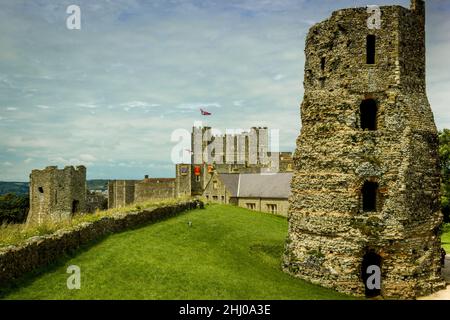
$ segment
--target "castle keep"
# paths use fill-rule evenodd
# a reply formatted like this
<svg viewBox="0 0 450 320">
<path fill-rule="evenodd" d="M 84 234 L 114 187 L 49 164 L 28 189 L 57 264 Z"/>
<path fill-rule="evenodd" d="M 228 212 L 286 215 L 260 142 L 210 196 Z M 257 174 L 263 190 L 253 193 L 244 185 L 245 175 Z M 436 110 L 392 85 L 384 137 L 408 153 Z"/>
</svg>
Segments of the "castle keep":
<svg viewBox="0 0 450 320">
<path fill-rule="evenodd" d="M 108 208 L 116 208 L 150 200 L 186 197 L 196 197 L 201 196 L 212 202 L 237 205 L 251 209 L 285 215 L 287 214 L 290 174 L 282 174 L 292 172 L 293 166 L 292 154 L 288 152 L 269 152 L 269 130 L 265 127 L 254 127 L 247 131 L 232 134 L 218 135 L 213 134 L 214 130 L 210 127 L 193 127 L 191 135 L 191 150 L 185 150 L 191 154 L 191 163 L 187 164 L 180 163 L 175 166 L 176 172 L 176 178 L 146 178 L 142 180 L 118 180 L 110 181 L 108 187 Z M 273 173 L 265 177 L 259 177 L 261 173 L 269 172 Z M 247 182 L 248 188 L 237 188 Z M 274 195 L 269 194 L 275 190 Z"/>
<path fill-rule="evenodd" d="M 292 180 L 289 215 L 289 232 L 284 261 L 284 270 L 303 279 L 350 294 L 372 296 L 411 298 L 428 294 L 445 286 L 441 276 L 439 231 L 442 219 L 439 207 L 439 191 L 440 185 L 437 131 L 426 94 L 425 79 L 425 6 L 422 0 L 413 0 L 409 9 L 398 6 L 381 6 L 381 28 L 368 28 L 369 13 L 366 8 L 345 9 L 334 12 L 330 18 L 312 27 L 306 39 L 305 92 L 301 107 L 302 127 L 294 157 L 294 175 Z M 369 265 L 381 270 L 381 287 L 368 286 Z"/>
<path fill-rule="evenodd" d="M 73 167 L 69 166 L 61 170 L 54 166 L 50 166 L 42 170 L 33 170 L 30 176 L 30 208 L 27 220 L 27 224 L 40 224 L 46 221 L 51 221 L 55 222 L 69 219 L 75 214 L 85 212 L 86 208 L 86 168 L 82 166 Z"/>
</svg>

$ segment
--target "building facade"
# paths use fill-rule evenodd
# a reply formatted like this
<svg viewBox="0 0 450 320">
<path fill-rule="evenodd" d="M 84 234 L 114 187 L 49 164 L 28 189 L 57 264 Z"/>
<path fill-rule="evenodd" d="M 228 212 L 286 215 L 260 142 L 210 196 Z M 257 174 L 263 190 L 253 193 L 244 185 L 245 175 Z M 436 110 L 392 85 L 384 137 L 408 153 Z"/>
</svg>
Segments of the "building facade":
<svg viewBox="0 0 450 320">
<path fill-rule="evenodd" d="M 287 216 L 289 204 L 288 200 L 290 193 L 290 184 L 292 177 L 292 173 L 280 173 L 268 175 L 245 173 L 235 174 L 223 173 L 225 174 L 215 173 L 210 182 L 206 187 L 203 195 L 209 202 L 235 205 L 252 210 L 265 212 L 283 216 Z"/>
</svg>

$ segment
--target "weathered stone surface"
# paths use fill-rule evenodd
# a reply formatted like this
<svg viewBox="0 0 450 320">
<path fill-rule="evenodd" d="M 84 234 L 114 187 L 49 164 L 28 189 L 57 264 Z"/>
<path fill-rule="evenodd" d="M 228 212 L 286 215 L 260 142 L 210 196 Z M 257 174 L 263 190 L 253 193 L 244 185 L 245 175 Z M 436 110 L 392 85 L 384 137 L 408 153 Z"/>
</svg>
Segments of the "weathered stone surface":
<svg viewBox="0 0 450 320">
<path fill-rule="evenodd" d="M 33 237 L 23 244 L 16 246 L 10 246 L 0 249 L 0 286 L 4 285 L 37 268 L 45 266 L 54 262 L 63 255 L 74 251 L 80 247 L 109 234 L 119 232 L 175 216 L 185 211 L 203 207 L 203 202 L 196 200 L 139 212 L 127 213 L 109 217 L 105 217 L 93 222 L 83 223 L 70 230 L 60 230 L 50 235 Z"/>
<path fill-rule="evenodd" d="M 439 227 L 442 221 L 439 205 L 439 171 L 437 131 L 425 89 L 425 9 L 423 1 L 413 0 L 411 9 L 395 6 L 381 6 L 381 29 L 368 29 L 366 8 L 345 9 L 334 12 L 330 18 L 312 27 L 306 40 L 305 93 L 301 108 L 302 126 L 294 159 L 295 166 L 289 215 L 289 233 L 283 267 L 287 272 L 315 283 L 354 295 L 365 295 L 365 287 L 361 275 L 364 256 L 372 251 L 382 259 L 380 265 L 382 276 L 381 295 L 385 297 L 414 298 L 442 288 L 445 284 L 441 276 Z M 375 127 L 364 130 L 361 119 L 364 111 L 362 102 L 370 99 L 376 103 Z M 362 186 L 368 182 L 376 186 L 374 210 L 364 210 Z M 366 64 L 366 35 L 376 35 L 375 64 Z"/>
<path fill-rule="evenodd" d="M 57 167 L 52 166 L 41 170 L 33 170 L 30 176 L 30 208 L 27 220 L 27 224 L 40 224 L 46 221 L 54 221 L 69 220 L 73 215 L 86 211 L 86 168 L 82 166 L 75 167 L 69 166 L 59 171 Z"/>
</svg>

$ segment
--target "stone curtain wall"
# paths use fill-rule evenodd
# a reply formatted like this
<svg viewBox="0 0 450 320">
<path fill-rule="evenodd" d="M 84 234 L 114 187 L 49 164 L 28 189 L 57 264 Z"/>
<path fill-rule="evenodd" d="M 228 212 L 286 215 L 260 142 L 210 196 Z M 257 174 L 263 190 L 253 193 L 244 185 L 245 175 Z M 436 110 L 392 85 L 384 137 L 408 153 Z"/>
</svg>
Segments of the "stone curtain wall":
<svg viewBox="0 0 450 320">
<path fill-rule="evenodd" d="M 134 203 L 135 188 L 136 180 L 113 180 L 108 183 L 108 208 L 119 208 L 124 207 L 133 203 Z"/>
<path fill-rule="evenodd" d="M 192 210 L 198 208 L 203 208 L 203 202 L 196 200 L 195 201 L 185 202 L 174 205 L 162 207 L 151 210 L 146 210 L 139 212 L 122 214 L 109 217 L 105 217 L 97 221 L 88 223 L 83 223 L 72 230 L 60 230 L 50 235 L 36 237 L 29 239 L 26 243 L 16 246 L 11 246 L 0 249 L 0 287 L 40 267 L 43 267 L 55 262 L 59 258 L 66 254 L 74 251 L 81 246 L 110 234 L 116 233 L 147 224 L 149 224 L 175 216 L 187 210 Z"/>
<path fill-rule="evenodd" d="M 135 191 L 134 202 L 138 203 L 156 199 L 170 199 L 176 197 L 176 192 L 175 179 L 169 178 L 156 178 L 152 179 L 145 179 L 135 184 Z"/>
</svg>

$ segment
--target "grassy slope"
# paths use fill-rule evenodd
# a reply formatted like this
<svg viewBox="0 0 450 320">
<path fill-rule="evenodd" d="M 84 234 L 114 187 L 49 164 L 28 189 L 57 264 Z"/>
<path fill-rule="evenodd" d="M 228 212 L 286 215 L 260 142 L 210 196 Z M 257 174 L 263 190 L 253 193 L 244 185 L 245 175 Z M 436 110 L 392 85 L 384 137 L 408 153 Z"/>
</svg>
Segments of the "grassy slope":
<svg viewBox="0 0 450 320">
<path fill-rule="evenodd" d="M 448 224 L 444 224 L 443 229 L 443 233 L 441 237 L 442 246 L 445 250 L 447 254 L 450 254 L 450 224 L 446 223 Z"/>
<path fill-rule="evenodd" d="M 286 219 L 266 214 L 253 212 L 237 207 L 213 205 L 204 210 L 196 210 L 175 218 L 139 229 L 113 235 L 55 266 L 38 276 L 29 277 L 7 295 L 6 299 L 345 299 L 349 297 L 330 290 L 313 285 L 291 277 L 280 270 L 284 242 L 287 231 Z M 82 284 L 81 290 L 67 290 L 66 285 L 66 268 L 70 265 L 81 266 Z M 192 221 L 192 227 L 188 227 L 188 221 Z"/>
</svg>

